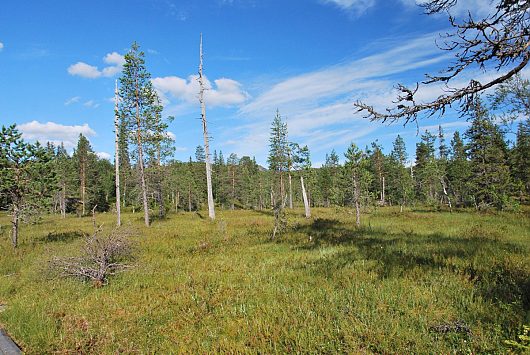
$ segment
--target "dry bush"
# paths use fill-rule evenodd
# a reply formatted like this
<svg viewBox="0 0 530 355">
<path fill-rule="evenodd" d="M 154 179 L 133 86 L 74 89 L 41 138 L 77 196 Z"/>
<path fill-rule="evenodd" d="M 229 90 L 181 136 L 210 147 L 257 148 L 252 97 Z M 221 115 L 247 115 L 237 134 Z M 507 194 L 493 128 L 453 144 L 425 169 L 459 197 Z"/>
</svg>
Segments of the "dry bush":
<svg viewBox="0 0 530 355">
<path fill-rule="evenodd" d="M 131 266 L 125 262 L 131 259 L 132 255 L 132 246 L 129 239 L 130 233 L 127 229 L 115 229 L 108 235 L 101 235 L 101 227 L 92 234 L 86 237 L 80 256 L 63 258 L 55 257 L 49 262 L 52 269 L 58 272 L 60 277 L 72 277 L 88 281 L 92 281 L 97 286 L 107 285 L 109 276 L 123 271 Z"/>
</svg>

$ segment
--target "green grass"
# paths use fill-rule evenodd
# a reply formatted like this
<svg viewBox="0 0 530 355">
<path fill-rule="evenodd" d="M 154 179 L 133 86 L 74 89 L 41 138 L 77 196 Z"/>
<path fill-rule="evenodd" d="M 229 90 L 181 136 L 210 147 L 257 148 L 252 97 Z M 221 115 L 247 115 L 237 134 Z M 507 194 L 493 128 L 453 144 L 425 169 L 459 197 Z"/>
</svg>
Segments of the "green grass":
<svg viewBox="0 0 530 355">
<path fill-rule="evenodd" d="M 50 278 L 46 262 L 54 255 L 73 255 L 83 243 L 82 232 L 92 231 L 92 219 L 46 217 L 41 224 L 23 227 L 20 248 L 12 250 L 6 229 L 10 223 L 6 215 L 0 218 L 0 296 L 0 303 L 8 306 L 0 315 L 0 323 L 28 353 L 73 352 L 97 353 L 134 352 L 211 352 L 412 353 L 507 353 L 505 339 L 517 339 L 523 324 L 530 324 L 530 219 L 528 214 L 478 214 L 466 212 L 453 213 L 420 211 L 400 213 L 391 207 L 363 216 L 363 228 L 355 229 L 354 215 L 347 209 L 316 209 L 312 220 L 304 220 L 301 209 L 290 213 L 290 231 L 275 241 L 268 239 L 273 220 L 269 212 L 217 211 L 219 220 L 212 224 L 205 218 L 206 214 L 182 213 L 154 223 L 150 229 L 143 227 L 140 214 L 125 214 L 125 223 L 135 229 L 136 260 L 134 268 L 112 278 L 107 286 L 101 288 L 74 280 Z M 109 229 L 114 223 L 114 214 L 99 214 L 96 219 Z M 470 331 L 457 329 L 456 324 L 464 324 Z"/>
</svg>

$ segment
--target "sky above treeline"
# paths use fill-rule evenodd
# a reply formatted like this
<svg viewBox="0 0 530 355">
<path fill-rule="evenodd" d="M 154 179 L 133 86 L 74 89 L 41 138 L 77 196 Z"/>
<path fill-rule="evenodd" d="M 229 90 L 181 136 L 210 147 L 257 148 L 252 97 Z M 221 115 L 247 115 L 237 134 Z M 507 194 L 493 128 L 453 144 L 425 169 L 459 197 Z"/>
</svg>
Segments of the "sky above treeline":
<svg viewBox="0 0 530 355">
<path fill-rule="evenodd" d="M 427 16 L 414 0 L 149 0 L 107 0 L 77 1 L 3 0 L 0 11 L 0 125 L 16 123 L 29 140 L 63 142 L 70 151 L 75 146 L 79 133 L 84 133 L 100 156 L 113 160 L 114 85 L 124 62 L 123 56 L 136 40 L 145 54 L 146 65 L 155 87 L 163 98 L 165 116 L 175 116 L 169 128 L 175 139 L 175 159 L 187 160 L 202 141 L 197 76 L 200 32 L 204 37 L 204 73 L 208 79 L 207 110 L 212 148 L 226 155 L 232 154 L 255 156 L 259 163 L 266 165 L 270 124 L 277 108 L 288 125 L 289 139 L 310 148 L 314 166 L 320 166 L 326 154 L 335 149 L 343 161 L 343 153 L 352 141 L 362 148 L 377 140 L 388 154 L 398 133 L 405 139 L 409 156 L 413 159 L 415 145 L 424 129 L 436 131 L 439 124 L 443 125 L 448 141 L 455 130 L 464 131 L 469 123 L 451 111 L 442 118 L 423 119 L 416 124 L 370 122 L 355 112 L 353 104 L 358 99 L 382 108 L 396 97 L 392 87 L 399 82 L 410 85 L 423 78 L 424 73 L 437 73 L 451 60 L 450 54 L 437 48 L 435 43 L 449 27 L 446 15 Z M 478 15 L 487 14 L 491 7 L 490 0 L 461 0 L 452 13 L 459 17 L 469 10 Z M 421 94 L 426 100 L 439 92 L 436 88 Z"/>
</svg>

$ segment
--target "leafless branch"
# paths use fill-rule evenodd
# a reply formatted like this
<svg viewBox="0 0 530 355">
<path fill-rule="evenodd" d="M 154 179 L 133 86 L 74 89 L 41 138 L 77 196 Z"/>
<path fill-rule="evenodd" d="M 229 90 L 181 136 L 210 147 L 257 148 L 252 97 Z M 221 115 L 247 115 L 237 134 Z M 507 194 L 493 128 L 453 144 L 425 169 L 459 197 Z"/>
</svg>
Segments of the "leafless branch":
<svg viewBox="0 0 530 355">
<path fill-rule="evenodd" d="M 454 31 L 443 35 L 443 45 L 437 45 L 442 50 L 453 52 L 455 60 L 438 75 L 426 75 L 426 79 L 421 84 L 417 83 L 415 89 L 410 89 L 401 83 L 396 86 L 399 93 L 394 107 L 387 108 L 382 113 L 370 105 L 359 101 L 354 104 L 359 112 L 364 112 L 367 118 L 384 122 L 391 122 L 404 119 L 406 123 L 417 120 L 420 115 L 427 117 L 437 114 L 443 115 L 448 108 L 457 103 L 462 114 L 466 113 L 471 107 L 477 95 L 488 89 L 506 81 L 523 70 L 530 60 L 530 1 L 504 0 L 497 0 L 496 11 L 484 18 L 477 20 L 469 13 L 466 19 L 460 22 L 450 15 L 449 20 Z M 450 88 L 448 83 L 467 70 L 477 67 L 484 71 L 493 70 L 498 74 L 487 83 L 482 83 L 472 78 L 464 88 Z M 434 83 L 444 83 L 447 91 L 432 101 L 424 103 L 416 103 L 415 96 L 420 88 Z M 458 0 L 431 0 L 423 5 L 427 14 L 432 14 L 447 11 L 453 6 L 457 4 Z M 503 69 L 508 71 L 501 73 Z"/>
</svg>

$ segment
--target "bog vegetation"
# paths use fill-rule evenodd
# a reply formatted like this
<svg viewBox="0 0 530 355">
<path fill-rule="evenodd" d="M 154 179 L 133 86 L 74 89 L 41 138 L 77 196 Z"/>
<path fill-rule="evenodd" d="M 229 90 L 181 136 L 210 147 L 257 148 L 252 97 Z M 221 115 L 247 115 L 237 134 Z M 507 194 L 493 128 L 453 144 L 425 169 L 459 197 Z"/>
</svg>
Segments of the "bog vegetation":
<svg viewBox="0 0 530 355">
<path fill-rule="evenodd" d="M 11 248 L 4 228 L 1 241 L 2 255 L 0 262 L 0 303 L 6 306 L 0 314 L 0 322 L 28 353 L 74 352 L 78 353 L 155 352 L 238 352 L 411 353 L 504 353 L 515 349 L 504 341 L 520 343 L 530 304 L 529 214 L 500 212 L 476 213 L 472 211 L 444 212 L 405 209 L 401 214 L 398 207 L 377 208 L 363 215 L 363 226 L 357 229 L 353 209 L 335 208 L 313 208 L 313 219 L 305 219 L 302 207 L 287 211 L 289 230 L 271 242 L 270 236 L 274 218 L 271 211 L 218 210 L 216 222 L 208 222 L 207 211 L 170 213 L 165 219 L 145 228 L 142 213 L 123 212 L 123 224 L 133 232 L 129 238 L 136 256 L 126 261 L 130 267 L 124 272 L 111 277 L 107 285 L 67 278 L 56 278 L 49 268 L 49 260 L 79 256 L 93 230 L 92 218 L 45 216 L 38 226 L 23 226 L 18 250 Z M 97 222 L 104 225 L 103 235 L 113 229 L 115 215 L 107 213 L 95 215 Z M 6 215 L 0 221 L 3 226 L 10 223 Z"/>
<path fill-rule="evenodd" d="M 115 91 L 115 163 L 97 157 L 88 139 L 81 134 L 72 155 L 61 145 L 25 142 L 15 125 L 1 128 L 0 137 L 0 322 L 28 353 L 69 352 L 91 353 L 132 352 L 254 352 L 497 353 L 528 350 L 528 325 L 530 321 L 530 212 L 530 82 L 516 71 L 499 79 L 489 96 L 478 96 L 490 86 L 472 85 L 424 107 L 413 102 L 414 91 L 400 86 L 413 103 L 381 117 L 369 105 L 356 104 L 373 118 L 416 120 L 419 112 L 443 111 L 454 100 L 464 100 L 463 118 L 471 122 L 465 130 L 447 136 L 440 125 L 435 131 L 423 131 L 414 156 L 409 158 L 403 137 L 395 135 L 392 150 L 386 153 L 378 140 L 363 148 L 352 142 L 344 152 L 329 151 L 322 166 L 312 166 L 310 147 L 292 141 L 279 109 L 272 116 L 267 166 L 260 166 L 254 157 L 225 154 L 210 147 L 204 94 L 201 38 L 199 74 L 203 143 L 187 161 L 173 160 L 173 138 L 166 130 L 172 117 L 164 117 L 161 101 L 151 82 L 142 50 L 133 43 Z M 529 5 L 502 1 L 497 15 L 502 23 L 513 24 Z M 512 61 L 528 62 L 528 47 L 518 38 L 488 38 L 513 45 Z M 480 24 L 470 19 L 457 37 L 465 43 L 467 33 Z M 453 68 L 451 79 L 467 67 L 466 61 Z M 456 2 L 434 0 L 442 9 Z M 501 67 L 511 62 L 499 57 Z M 432 77 L 433 82 L 442 81 L 448 77 Z"/>
</svg>

